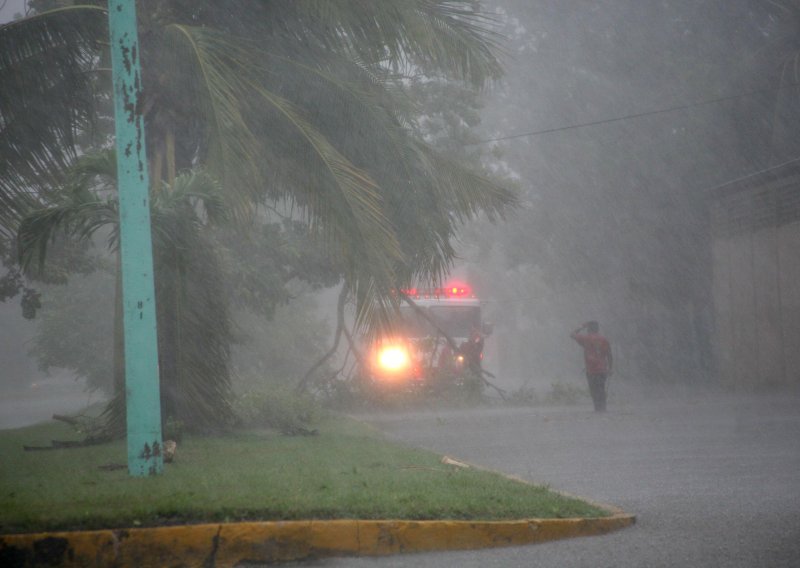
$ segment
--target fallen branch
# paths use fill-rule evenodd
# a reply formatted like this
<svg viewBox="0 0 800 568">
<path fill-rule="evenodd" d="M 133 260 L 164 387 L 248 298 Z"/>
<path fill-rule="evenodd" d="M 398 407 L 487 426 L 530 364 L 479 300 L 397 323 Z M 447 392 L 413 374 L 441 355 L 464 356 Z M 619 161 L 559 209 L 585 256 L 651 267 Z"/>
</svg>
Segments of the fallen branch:
<svg viewBox="0 0 800 568">
<path fill-rule="evenodd" d="M 305 391 L 310 380 L 314 372 L 326 362 L 337 352 L 343 331 L 344 327 L 344 307 L 347 297 L 350 288 L 345 284 L 340 292 L 337 304 L 337 326 L 333 345 L 330 350 L 323 355 L 309 370 L 296 386 L 295 391 L 299 393 Z"/>
<path fill-rule="evenodd" d="M 80 426 L 81 422 L 78 418 L 62 415 L 57 414 L 53 414 L 52 417 L 53 420 L 64 422 L 72 426 Z"/>
<path fill-rule="evenodd" d="M 449 471 L 442 469 L 432 467 L 424 466 L 410 465 L 405 466 L 401 466 L 401 469 L 406 470 L 416 470 L 431 471 L 439 473 L 449 473 Z"/>
<path fill-rule="evenodd" d="M 483 383 L 496 391 L 500 396 L 503 401 L 507 400 L 505 396 L 506 392 L 503 388 L 498 387 L 489 381 L 483 376 L 481 378 Z M 496 376 L 488 371 L 482 369 L 482 374 L 489 376 L 492 378 L 496 378 Z"/>
<path fill-rule="evenodd" d="M 458 467 L 464 469 L 469 469 L 470 465 L 467 464 L 454 459 L 447 456 L 443 456 L 441 460 L 440 460 L 442 464 Z"/>
<path fill-rule="evenodd" d="M 110 463 L 108 464 L 101 465 L 97 468 L 106 471 L 113 471 L 125 469 L 127 468 L 127 465 L 114 463 Z"/>
<path fill-rule="evenodd" d="M 71 441 L 51 440 L 51 445 L 47 446 L 33 446 L 23 445 L 24 451 L 38 451 L 75 448 L 84 447 L 102 444 L 110 441 L 111 437 L 96 437 L 78 441 Z"/>
</svg>

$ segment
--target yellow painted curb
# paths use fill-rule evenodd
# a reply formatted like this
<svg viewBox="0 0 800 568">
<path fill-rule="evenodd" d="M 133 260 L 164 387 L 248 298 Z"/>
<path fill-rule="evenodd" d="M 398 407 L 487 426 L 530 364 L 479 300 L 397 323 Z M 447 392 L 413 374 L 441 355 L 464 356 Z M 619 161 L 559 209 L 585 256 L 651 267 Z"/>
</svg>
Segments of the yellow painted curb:
<svg viewBox="0 0 800 568">
<path fill-rule="evenodd" d="M 313 557 L 359 555 L 372 556 L 409 552 L 474 549 L 528 544 L 573 537 L 605 534 L 634 524 L 635 516 L 616 512 L 611 517 L 578 519 L 535 519 L 503 521 L 322 520 L 189 525 L 166 527 L 8 535 L 0 535 L 0 567 L 42 566 L 142 568 L 160 566 L 232 567 L 241 562 L 272 562 L 298 560 Z"/>
</svg>

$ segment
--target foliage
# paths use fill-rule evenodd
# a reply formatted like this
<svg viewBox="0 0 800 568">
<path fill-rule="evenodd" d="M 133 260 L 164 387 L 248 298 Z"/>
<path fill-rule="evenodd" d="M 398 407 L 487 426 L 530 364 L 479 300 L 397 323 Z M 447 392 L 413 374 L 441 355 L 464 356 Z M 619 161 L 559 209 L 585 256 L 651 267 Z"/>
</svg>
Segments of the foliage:
<svg viewBox="0 0 800 568">
<path fill-rule="evenodd" d="M 310 429 L 319 421 L 321 410 L 318 403 L 310 395 L 297 393 L 290 386 L 270 385 L 257 390 L 251 390 L 238 396 L 234 404 L 234 410 L 241 425 L 248 428 L 272 428 L 285 434 L 306 434 L 314 431 Z"/>
<path fill-rule="evenodd" d="M 162 416 L 180 421 L 193 431 L 220 428 L 231 421 L 229 367 L 232 324 L 225 288 L 225 275 L 222 270 L 218 250 L 205 228 L 206 223 L 218 222 L 224 216 L 217 183 L 199 171 L 178 176 L 171 187 L 165 185 L 153 198 L 154 258 L 158 328 L 159 372 L 161 379 Z"/>
<path fill-rule="evenodd" d="M 501 76 L 494 23 L 479 3 L 420 0 L 404 2 L 321 2 L 316 0 L 276 3 L 243 0 L 232 5 L 147 0 L 139 3 L 144 117 L 151 178 L 162 372 L 169 377 L 162 393 L 164 413 L 192 424 L 225 423 L 229 326 L 219 268 L 235 276 L 236 299 L 267 314 L 287 298 L 282 286 L 296 276 L 324 286 L 343 277 L 358 311 L 357 324 L 372 327 L 386 323 L 396 302 L 389 289 L 414 280 L 436 280 L 444 275 L 456 257 L 452 242 L 460 225 L 482 213 L 494 220 L 516 201 L 512 193 L 430 147 L 411 126 L 418 110 L 401 87 L 409 74 L 461 81 L 478 88 Z M 93 172 L 70 180 L 68 166 L 87 164 L 88 149 L 103 147 L 110 88 L 104 3 L 42 0 L 34 5 L 41 13 L 0 27 L 0 82 L 15 86 L 0 101 L 0 148 L 10 148 L 5 169 L 0 171 L 0 197 L 8 206 L 0 220 L 0 229 L 9 235 L 18 229 L 28 271 L 42 265 L 56 227 L 82 242 L 114 221 L 117 206 L 110 186 L 86 189 Z M 179 190 L 200 167 L 224 188 L 218 203 Z M 235 218 L 238 232 L 208 236 L 205 222 L 224 209 Z M 293 211 L 279 226 L 262 216 L 264 206 Z M 191 405 L 182 405 L 176 390 L 199 389 Z M 118 397 L 109 408 L 119 428 L 123 405 Z M 263 253 L 265 240 L 276 238 L 283 242 Z M 191 211 L 198 203 L 204 207 L 203 218 Z M 184 374 L 205 378 L 205 382 L 185 379 Z M 68 110 L 73 97 L 81 103 Z M 208 277 L 199 267 L 208 264 Z"/>
<path fill-rule="evenodd" d="M 26 319 L 34 319 L 38 311 L 42 306 L 39 284 L 65 284 L 71 274 L 85 276 L 98 269 L 97 259 L 89 253 L 88 243 L 81 243 L 62 241 L 51 243 L 51 247 L 53 259 L 46 270 L 35 270 L 24 271 L 18 262 L 18 243 L 16 237 L 5 241 L 0 237 L 0 265 L 4 269 L 0 279 L 0 302 L 4 302 L 19 295 L 22 314 Z"/>
<path fill-rule="evenodd" d="M 163 425 L 162 436 L 163 440 L 171 440 L 177 442 L 182 441 L 186 428 L 185 422 L 170 416 Z"/>
<path fill-rule="evenodd" d="M 37 318 L 37 325 L 30 352 L 36 359 L 40 369 L 47 371 L 52 368 L 63 368 L 87 379 L 87 386 L 92 389 L 99 389 L 110 394 L 113 389 L 113 361 L 111 355 L 114 349 L 114 311 L 115 267 L 106 261 L 94 272 L 85 276 L 74 276 L 67 285 L 46 286 L 42 291 L 42 307 Z"/>
<path fill-rule="evenodd" d="M 735 139 L 726 128 L 730 117 L 722 104 L 714 108 L 720 118 L 712 123 L 710 106 L 687 112 L 562 131 L 558 128 L 633 113 L 631 109 L 672 107 L 671 101 L 708 100 L 719 94 L 753 91 L 754 85 L 736 91 L 724 66 L 708 73 L 708 61 L 697 59 L 695 53 L 713 38 L 716 48 L 730 50 L 726 31 L 741 12 L 724 24 L 722 18 L 688 7 L 668 6 L 675 16 L 690 9 L 698 16 L 693 25 L 709 30 L 701 42 L 698 35 L 677 47 L 674 38 L 687 28 L 688 19 L 676 17 L 667 23 L 654 12 L 642 13 L 649 25 L 606 36 L 601 31 L 606 22 L 625 18 L 625 3 L 609 3 L 608 10 L 597 14 L 584 34 L 565 24 L 554 11 L 532 12 L 525 1 L 504 0 L 501 4 L 509 10 L 506 30 L 509 50 L 521 56 L 509 62 L 508 86 L 490 102 L 482 118 L 488 125 L 483 140 L 511 136 L 507 141 L 483 143 L 483 148 L 502 148 L 500 159 L 488 165 L 519 179 L 521 211 L 502 225 L 470 224 L 462 234 L 468 277 L 478 291 L 491 294 L 490 316 L 497 324 L 495 339 L 500 349 L 500 369 L 492 369 L 506 381 L 581 376 L 580 359 L 567 333 L 580 322 L 596 318 L 623 353 L 620 379 L 634 378 L 691 381 L 707 380 L 711 371 L 710 251 L 702 180 L 725 179 L 720 159 Z M 652 48 L 668 42 L 676 45 L 675 59 L 661 57 Z M 578 40 L 582 47 L 568 54 L 556 46 Z M 682 81 L 668 80 L 667 65 Z M 516 137 L 512 135 L 542 130 L 547 133 Z M 687 65 L 674 66 L 683 56 Z M 732 159 L 738 169 L 742 164 L 738 157 Z M 663 90 L 665 83 L 679 91 Z"/>
<path fill-rule="evenodd" d="M 330 334 L 330 327 L 317 312 L 317 304 L 312 295 L 303 291 L 301 286 L 291 286 L 288 290 L 293 297 L 290 304 L 278 306 L 268 320 L 258 311 L 236 310 L 237 333 L 232 355 L 232 373 L 234 377 L 234 387 L 238 390 L 249 390 L 294 385 L 308 369 L 310 362 L 320 357 Z"/>
<path fill-rule="evenodd" d="M 287 281 L 300 277 L 313 283 L 339 277 L 322 263 L 315 265 L 320 255 L 297 223 L 265 224 L 262 242 L 244 247 L 258 235 L 237 233 L 231 229 L 204 234 L 185 198 L 202 196 L 213 217 L 225 217 L 216 200 L 217 191 L 211 182 L 197 173 L 176 178 L 175 188 L 164 188 L 152 201 L 153 213 L 161 372 L 165 383 L 162 391 L 164 423 L 177 420 L 194 430 L 212 425 L 191 417 L 210 400 L 222 407 L 216 412 L 206 411 L 205 415 L 225 416 L 228 344 L 235 330 L 224 328 L 228 303 L 239 305 L 236 356 L 233 369 L 241 388 L 264 388 L 264 384 L 278 386 L 292 383 L 305 372 L 308 362 L 320 353 L 327 329 L 314 314 L 315 305 L 299 286 L 286 287 Z M 102 270 L 68 283 L 65 288 L 48 286 L 44 295 L 45 308 L 39 322 L 33 352 L 42 368 L 63 367 L 89 379 L 90 386 L 110 390 L 112 381 L 114 266 L 94 261 Z M 63 248 L 75 240 L 63 239 L 63 233 L 88 239 L 87 227 L 98 231 L 99 223 L 112 225 L 106 236 L 113 251 L 117 245 L 114 218 L 115 199 L 99 200 L 93 193 L 75 190 L 61 195 L 61 207 L 42 210 L 23 222 L 24 264 L 46 275 L 51 264 L 50 255 L 46 267 L 35 261 L 45 246 Z M 76 164 L 76 177 L 87 183 L 97 173 L 103 181 L 113 161 L 92 154 Z M 124 398 L 111 401 L 109 415 L 118 432 L 124 415 Z M 194 392 L 195 386 L 213 382 L 217 386 L 209 392 Z M 228 340 L 214 347 L 212 330 Z M 179 378 L 186 368 L 195 378 L 187 382 Z M 191 410 L 177 407 L 185 397 Z M 290 308 L 284 304 L 299 295 L 299 299 Z M 214 255 L 222 259 L 224 270 L 214 260 Z M 112 191 L 114 186 L 101 186 L 102 191 Z M 225 287 L 218 278 L 226 273 Z M 234 236 L 242 236 L 237 247 Z M 229 244 L 220 247 L 218 238 Z"/>
<path fill-rule="evenodd" d="M 444 77 L 430 77 L 417 75 L 405 80 L 402 89 L 408 98 L 416 103 L 413 113 L 410 117 L 409 127 L 417 138 L 423 140 L 440 154 L 455 163 L 469 163 L 472 169 L 497 186 L 511 188 L 515 185 L 502 166 L 502 154 L 495 148 L 487 152 L 484 146 L 476 143 L 479 139 L 478 132 L 485 93 L 479 92 L 463 82 Z M 344 380 L 325 373 L 317 373 L 306 378 L 306 382 L 330 403 L 341 408 L 350 408 L 364 403 L 369 396 L 349 380 L 350 367 L 346 359 L 339 373 L 345 375 Z M 444 239 L 455 264 L 463 259 L 464 252 L 475 245 L 484 246 L 491 240 L 485 237 L 493 221 L 492 216 L 477 215 L 472 222 L 458 227 L 458 232 Z M 411 237 L 403 239 L 409 254 L 424 253 L 427 244 L 414 237 L 419 231 L 409 230 Z M 458 388 L 449 393 L 439 392 L 440 398 L 455 402 L 463 397 L 471 389 L 479 399 L 480 384 L 475 384 L 473 389 Z M 338 335 L 343 332 L 344 327 L 338 326 Z M 454 266 L 457 272 L 461 267 Z"/>
<path fill-rule="evenodd" d="M 299 292 L 294 284 L 300 281 L 312 290 L 330 287 L 338 283 L 340 279 L 338 267 L 325 252 L 323 244 L 317 241 L 302 222 L 284 216 L 278 221 L 269 218 L 256 222 L 247 233 L 233 228 L 221 228 L 215 232 L 215 239 L 219 244 L 224 264 L 231 305 L 245 312 L 272 319 L 277 309 L 288 304 Z"/>
<path fill-rule="evenodd" d="M 381 319 L 392 300 L 388 288 L 415 277 L 437 278 L 445 272 L 455 256 L 450 242 L 458 225 L 482 211 L 496 217 L 515 201 L 511 193 L 436 153 L 408 130 L 415 105 L 397 87 L 408 73 L 455 78 L 479 87 L 501 75 L 492 21 L 477 2 L 323 2 L 308 0 L 288 3 L 238 2 L 234 7 L 208 2 L 141 2 L 139 10 L 146 124 L 152 178 L 170 183 L 178 172 L 200 162 L 224 185 L 226 201 L 241 221 L 254 218 L 254 203 L 284 201 L 296 204 L 348 283 L 360 310 L 359 322 L 369 324 Z M 2 225 L 13 229 L 15 215 L 31 204 L 25 198 L 30 187 L 43 188 L 35 194 L 46 200 L 52 190 L 52 176 L 76 155 L 76 131 L 85 131 L 98 108 L 89 106 L 78 118 L 62 112 L 63 126 L 53 134 L 44 100 L 67 93 L 82 97 L 92 89 L 107 94 L 105 59 L 102 8 L 88 6 L 64 8 L 0 27 L 0 51 L 10 53 L 0 64 L 0 78 L 20 76 L 23 86 L 37 91 L 39 115 L 23 115 L 29 138 L 21 139 L 44 157 L 32 166 L 23 155 L 11 155 L 6 173 L 0 172 L 0 192 L 12 208 Z M 71 46 L 56 60 L 66 87 L 55 93 L 42 88 L 34 76 L 58 72 L 45 65 L 33 72 L 26 65 L 26 50 L 43 59 L 66 42 Z M 0 125 L 20 113 L 19 89 L 0 103 Z M 2 128 L 0 137 L 6 144 L 19 144 L 14 129 Z M 51 107 L 61 110 L 70 98 L 65 96 Z"/>
<path fill-rule="evenodd" d="M 518 388 L 513 390 L 508 393 L 506 403 L 510 405 L 521 406 L 530 406 L 536 404 L 538 400 L 534 387 L 523 384 Z"/>
<path fill-rule="evenodd" d="M 545 401 L 550 403 L 572 405 L 576 404 L 587 397 L 588 393 L 586 388 L 580 387 L 574 384 L 563 382 L 552 382 L 551 389 L 545 396 Z"/>
<path fill-rule="evenodd" d="M 95 111 L 97 76 L 88 72 L 98 64 L 97 56 L 101 41 L 105 40 L 103 21 L 105 14 L 101 9 L 90 7 L 57 9 L 46 16 L 34 16 L 15 21 L 0 27 L 0 84 L 5 85 L 0 94 L 0 154 L 5 157 L 0 164 L 0 239 L 10 239 L 16 226 L 25 210 L 52 196 L 65 169 L 78 155 L 77 148 L 80 132 L 91 130 Z"/>
<path fill-rule="evenodd" d="M 330 419 L 319 424 L 319 436 L 284 436 L 272 431 L 245 431 L 223 436 L 186 436 L 178 445 L 174 462 L 167 465 L 164 475 L 145 479 L 129 477 L 124 466 L 126 451 L 124 442 L 56 451 L 24 452 L 21 445 L 49 445 L 52 439 L 75 439 L 66 426 L 52 423 L 0 432 L 0 475 L 4 489 L 0 494 L 0 530 L 3 534 L 63 529 L 102 529 L 220 521 L 354 518 L 377 519 L 491 519 L 589 517 L 605 516 L 609 513 L 579 500 L 490 472 L 452 468 L 442 464 L 440 455 L 383 441 L 375 430 L 350 420 Z"/>
<path fill-rule="evenodd" d="M 417 102 L 417 114 L 412 126 L 419 136 L 440 152 L 450 157 L 466 163 L 481 164 L 488 157 L 485 146 L 475 143 L 479 141 L 478 129 L 481 124 L 481 113 L 487 93 L 479 92 L 460 82 L 441 78 L 433 80 L 426 78 L 414 78 L 407 87 L 408 96 Z"/>
<path fill-rule="evenodd" d="M 163 184 L 151 198 L 161 388 L 162 422 L 171 419 L 183 421 L 190 430 L 203 430 L 227 426 L 231 422 L 229 369 L 231 325 L 221 269 L 215 245 L 204 231 L 205 223 L 218 222 L 226 216 L 216 182 L 202 172 L 188 172 L 177 177 L 172 185 Z M 43 272 L 48 246 L 61 235 L 69 242 L 89 242 L 101 229 L 106 231 L 109 249 L 116 253 L 118 241 L 118 222 L 113 152 L 82 156 L 72 171 L 68 186 L 61 192 L 53 205 L 36 210 L 23 219 L 19 233 L 21 266 Z M 121 434 L 125 428 L 124 389 L 118 374 L 115 397 L 110 401 L 106 414 L 110 433 Z M 53 355 L 64 366 L 77 367 L 62 351 L 50 349 L 44 344 L 40 353 Z M 111 351 L 119 353 L 120 327 L 106 337 L 117 337 L 117 343 Z M 109 319 L 115 311 L 111 308 L 105 315 Z M 114 322 L 121 327 L 118 316 Z"/>
</svg>

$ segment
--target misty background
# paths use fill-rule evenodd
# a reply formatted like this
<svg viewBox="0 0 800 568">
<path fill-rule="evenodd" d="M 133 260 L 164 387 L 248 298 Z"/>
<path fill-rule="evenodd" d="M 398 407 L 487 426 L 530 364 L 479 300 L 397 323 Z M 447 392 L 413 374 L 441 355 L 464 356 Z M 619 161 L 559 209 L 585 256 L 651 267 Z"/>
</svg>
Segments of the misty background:
<svg viewBox="0 0 800 568">
<path fill-rule="evenodd" d="M 714 318 L 711 293 L 712 264 L 707 194 L 715 186 L 800 156 L 795 127 L 799 118 L 794 88 L 779 89 L 785 39 L 800 36 L 796 21 L 777 3 L 750 0 L 696 1 L 575 0 L 567 3 L 550 0 L 505 0 L 486 3 L 496 9 L 498 29 L 504 36 L 506 76 L 501 84 L 464 103 L 464 108 L 482 107 L 470 124 L 459 124 L 463 138 L 449 141 L 432 130 L 427 134 L 455 153 L 478 158 L 487 170 L 519 190 L 523 207 L 496 224 L 482 221 L 465 226 L 459 242 L 460 260 L 454 272 L 467 278 L 487 305 L 487 318 L 495 324 L 485 365 L 503 388 L 547 389 L 555 382 L 583 383 L 582 359 L 567 334 L 582 322 L 596 318 L 613 345 L 617 381 L 634 385 L 715 385 Z M 88 360 L 96 377 L 88 382 L 101 392 L 110 389 L 113 277 L 102 271 L 70 278 L 69 284 L 40 287 L 42 308 L 34 321 L 22 318 L 18 298 L 0 304 L 0 353 L 3 394 L 29 392 L 52 379 L 83 393 Z M 238 341 L 233 360 L 234 373 L 243 378 L 269 373 L 286 377 L 300 377 L 330 344 L 337 289 L 321 292 L 299 284 L 267 321 L 242 311 L 236 315 Z M 81 351 L 69 343 L 58 357 L 53 357 L 54 336 L 80 334 Z M 87 295 L 92 314 L 72 311 L 80 295 Z M 7 2 L 1 20 L 7 21 L 21 3 Z M 38 346 L 44 342 L 51 347 L 45 354 Z M 81 364 L 69 365 L 70 357 L 80 358 Z"/>
<path fill-rule="evenodd" d="M 715 385 L 714 317 L 711 290 L 712 266 L 708 191 L 714 187 L 800 156 L 795 134 L 797 117 L 795 78 L 785 73 L 781 90 L 781 65 L 792 56 L 797 23 L 780 2 L 604 1 L 595 2 L 509 1 L 496 3 L 506 20 L 504 32 L 510 39 L 505 86 L 487 99 L 480 136 L 502 154 L 502 164 L 514 174 L 526 206 L 505 223 L 468 230 L 465 260 L 483 295 L 489 295 L 496 328 L 499 374 L 509 383 L 530 381 L 534 385 L 581 377 L 581 363 L 567 334 L 589 318 L 599 320 L 615 351 L 616 380 L 636 384 Z"/>
</svg>

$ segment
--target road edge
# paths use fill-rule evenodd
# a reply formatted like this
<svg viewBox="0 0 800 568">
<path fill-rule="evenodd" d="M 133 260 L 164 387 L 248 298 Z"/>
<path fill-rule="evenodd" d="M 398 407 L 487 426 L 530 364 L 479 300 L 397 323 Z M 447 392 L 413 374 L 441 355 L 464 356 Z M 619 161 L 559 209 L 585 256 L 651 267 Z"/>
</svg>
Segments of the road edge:
<svg viewBox="0 0 800 568">
<path fill-rule="evenodd" d="M 247 562 L 259 563 L 289 561 L 332 556 L 377 556 L 414 552 L 478 549 L 529 544 L 576 537 L 602 535 L 635 524 L 635 516 L 610 508 L 611 516 L 596 518 L 545 519 L 526 519 L 506 521 L 315 520 L 250 522 L 107 530 L 0 535 L 0 566 L 17 567 L 45 565 L 139 567 L 173 565 L 216 567 L 230 567 Z"/>
</svg>

